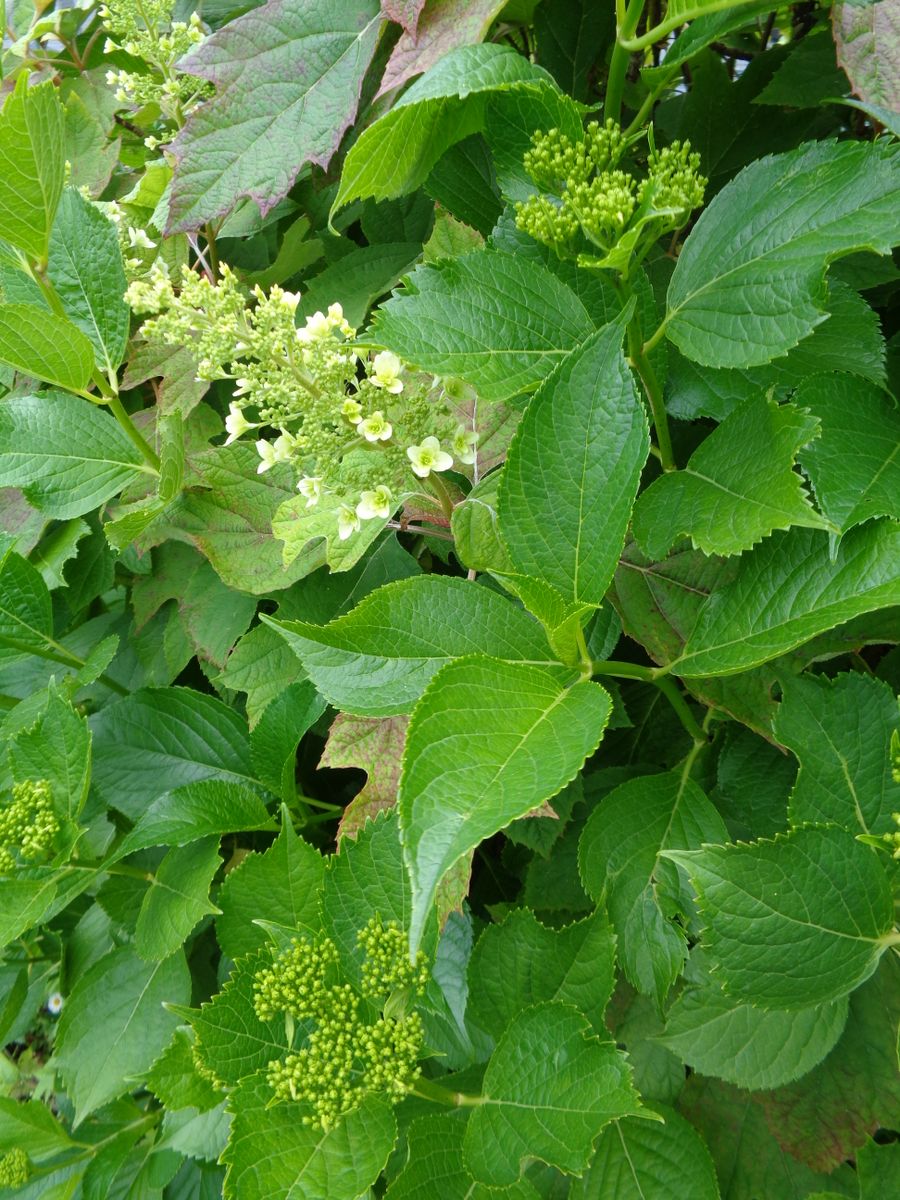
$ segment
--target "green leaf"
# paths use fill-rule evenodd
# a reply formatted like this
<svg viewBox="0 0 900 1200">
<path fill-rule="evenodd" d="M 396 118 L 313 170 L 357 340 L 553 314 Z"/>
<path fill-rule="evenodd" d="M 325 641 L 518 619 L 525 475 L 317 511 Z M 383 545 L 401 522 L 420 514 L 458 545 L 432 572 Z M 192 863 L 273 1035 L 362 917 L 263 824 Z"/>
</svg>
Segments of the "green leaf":
<svg viewBox="0 0 900 1200">
<path fill-rule="evenodd" d="M 358 198 L 388 199 L 412 192 L 423 183 L 434 165 L 450 146 L 482 128 L 485 103 L 490 93 L 513 87 L 551 82 L 550 76 L 510 47 L 493 44 L 462 47 L 445 55 L 433 70 L 410 87 L 388 113 L 362 132 L 347 156 L 331 214 Z"/>
<path fill-rule="evenodd" d="M 410 363 L 437 375 L 458 377 L 473 385 L 483 400 L 504 400 L 535 388 L 568 353 L 594 332 L 594 325 L 582 301 L 559 278 L 541 264 L 495 250 L 484 250 L 433 266 L 421 265 L 408 277 L 405 288 L 375 312 L 374 335 Z"/>
<path fill-rule="evenodd" d="M 759 395 L 745 402 L 702 442 L 684 469 L 660 476 L 638 499 L 634 512 L 634 537 L 649 556 L 660 559 L 680 535 L 690 535 L 693 545 L 707 554 L 735 555 L 747 550 L 775 529 L 788 529 L 792 524 L 822 529 L 828 524 L 811 506 L 799 474 L 793 469 L 796 452 L 818 435 L 819 421 L 791 405 L 780 405 Z"/>
<path fill-rule="evenodd" d="M 275 826 L 258 794 L 245 787 L 218 779 L 208 779 L 178 787 L 160 796 L 141 814 L 132 830 L 128 833 L 116 852 L 116 858 L 156 845 L 184 846 L 205 837 L 251 830 L 273 830 Z"/>
<path fill-rule="evenodd" d="M 761 1107 L 756 1098 L 719 1081 L 694 1075 L 689 1080 L 679 1102 L 679 1108 L 703 1137 L 713 1158 L 722 1189 L 722 1200 L 806 1200 L 812 1189 L 821 1190 L 840 1187 L 840 1196 L 853 1197 L 857 1194 L 854 1177 L 850 1186 L 841 1187 L 846 1181 L 816 1173 L 783 1151 L 769 1130 Z"/>
<path fill-rule="evenodd" d="M 415 29 L 402 34 L 391 52 L 379 89 L 379 95 L 401 86 L 414 77 L 432 69 L 439 60 L 458 47 L 476 44 L 484 40 L 493 21 L 505 4 L 504 0 L 440 0 L 429 0 L 424 6 Z"/>
<path fill-rule="evenodd" d="M 394 1145 L 397 1127 L 391 1108 L 380 1098 L 370 1097 L 326 1133 L 303 1126 L 289 1103 L 270 1106 L 271 1091 L 262 1073 L 243 1082 L 230 1097 L 233 1118 L 230 1138 L 221 1160 L 228 1165 L 224 1188 L 225 1200 L 322 1200 L 359 1200 L 381 1172 Z"/>
<path fill-rule="evenodd" d="M 600 605 L 620 555 L 642 469 L 650 449 L 647 419 L 621 349 L 623 326 L 616 322 L 601 329 L 562 362 L 535 395 L 513 439 L 498 497 L 501 534 L 519 571 L 551 583 L 565 596 L 584 603 Z"/>
<path fill-rule="evenodd" d="M 451 529 L 455 542 L 454 550 L 462 563 L 469 569 L 480 571 L 514 571 L 515 569 L 500 535 L 497 507 L 498 486 L 503 472 L 494 471 L 476 483 L 466 498 L 454 507 L 451 522 Z"/>
<path fill-rule="evenodd" d="M 727 841 L 727 832 L 720 816 L 698 786 L 679 772 L 632 778 L 609 793 L 589 817 L 579 844 L 579 869 L 585 889 L 596 901 L 605 900 L 618 941 L 618 952 L 625 975 L 639 991 L 655 997 L 660 1005 L 683 967 L 687 951 L 685 929 L 672 918 L 692 915 L 693 903 L 680 874 L 660 860 L 660 855 L 673 848 L 690 849 L 707 842 Z"/>
<path fill-rule="evenodd" d="M 264 854 L 251 853 L 234 869 L 229 872 L 216 898 L 221 912 L 216 921 L 216 933 L 223 952 L 232 958 L 238 958 L 267 944 L 267 937 L 257 921 L 265 921 L 303 932 L 315 933 L 319 927 L 319 899 L 325 871 L 324 861 L 316 849 L 295 834 L 289 819 L 285 819 L 278 837 Z"/>
<path fill-rule="evenodd" d="M 615 1121 L 601 1134 L 592 1162 L 581 1179 L 574 1181 L 570 1193 L 571 1200 L 603 1200 L 614 1196 L 616 1200 L 669 1200 L 676 1196 L 689 1197 L 693 1200 L 719 1200 L 720 1194 L 714 1166 L 707 1147 L 695 1129 L 676 1112 L 660 1105 L 655 1105 L 664 1122 L 628 1117 Z"/>
<path fill-rule="evenodd" d="M 7 749 L 14 781 L 45 779 L 51 784 L 54 811 L 72 823 L 78 818 L 86 800 L 90 778 L 90 759 L 91 739 L 85 718 L 57 692 L 50 690 L 46 704 L 33 723 L 9 735 Z"/>
<path fill-rule="evenodd" d="M 413 1122 L 407 1134 L 408 1158 L 403 1170 L 391 1184 L 386 1193 L 386 1200 L 434 1200 L 436 1194 L 442 1200 L 538 1200 L 539 1194 L 525 1178 L 505 1188 L 486 1187 L 475 1181 L 465 1165 L 463 1147 L 466 1126 L 454 1113 L 421 1117 Z"/>
<path fill-rule="evenodd" d="M 156 869 L 142 903 L 135 930 L 135 949 L 143 959 L 162 960 L 180 947 L 196 924 L 205 916 L 220 911 L 208 901 L 212 879 L 221 864 L 219 853 L 219 836 L 196 840 L 187 846 L 171 848 Z"/>
<path fill-rule="evenodd" d="M 787 830 L 788 822 L 787 809 L 788 799 L 797 774 L 796 762 L 769 742 L 745 729 L 732 726 L 719 754 L 717 769 L 716 805 L 725 821 L 733 840 L 749 841 L 756 837 L 770 837 Z"/>
<path fill-rule="evenodd" d="M 234 691 L 246 693 L 246 708 L 251 731 L 259 720 L 267 707 L 287 687 L 303 678 L 304 674 L 294 653 L 275 629 L 265 625 L 257 625 L 241 638 L 229 655 L 224 668 L 215 679 L 216 684 Z"/>
<path fill-rule="evenodd" d="M 6 661 L 34 650 L 44 649 L 52 638 L 53 622 L 50 593 L 39 572 L 24 558 L 8 549 L 0 560 L 0 651 Z"/>
<path fill-rule="evenodd" d="M 896 1182 L 900 1175 L 900 1144 L 895 1142 L 882 1145 L 869 1140 L 861 1148 L 856 1157 L 856 1161 L 860 1184 L 860 1200 L 878 1200 L 889 1195 L 892 1188 L 896 1190 Z"/>
<path fill-rule="evenodd" d="M 639 1112 L 641 1105 L 631 1083 L 630 1070 L 613 1043 L 593 1037 L 587 1020 L 571 1005 L 550 1001 L 525 1010 L 513 1020 L 496 1048 L 486 1070 L 481 1101 L 472 1111 L 464 1141 L 465 1164 L 477 1180 L 495 1187 L 516 1182 L 526 1161 L 536 1158 L 567 1172 L 580 1173 L 587 1166 L 595 1139 L 609 1121 Z"/>
<path fill-rule="evenodd" d="M 473 656 L 447 665 L 432 681 L 414 711 L 408 731 L 398 803 L 405 859 L 412 883 L 413 903 L 410 943 L 416 949 L 441 879 L 460 858 L 512 821 L 544 803 L 572 779 L 599 743 L 611 711 L 610 697 L 598 684 L 582 681 L 566 688 L 556 673 L 536 666 Z"/>
<path fill-rule="evenodd" d="M 18 1146 L 28 1148 L 29 1157 L 38 1162 L 69 1149 L 73 1143 L 62 1125 L 45 1105 L 37 1100 L 25 1100 L 0 1097 L 0 1151 L 5 1153 Z"/>
<path fill-rule="evenodd" d="M 680 657 L 672 665 L 674 672 L 687 677 L 731 674 L 763 663 L 858 615 L 900 603 L 900 528 L 890 522 L 871 522 L 847 534 L 832 560 L 826 535 L 820 531 L 796 529 L 771 535 L 759 547 L 741 557 L 736 578 L 708 599 Z"/>
<path fill-rule="evenodd" d="M 270 1021 L 260 1021 L 254 1007 L 254 984 L 256 971 L 272 963 L 269 951 L 259 951 L 240 960 L 220 992 L 198 1010 L 179 1009 L 179 1016 L 190 1022 L 196 1037 L 196 1053 L 204 1068 L 212 1074 L 220 1086 L 233 1087 L 243 1079 L 264 1068 L 273 1060 L 284 1056 L 289 1047 L 284 1021 L 280 1016 Z"/>
<path fill-rule="evenodd" d="M 497 1041 L 512 1019 L 523 1009 L 544 1001 L 563 1001 L 575 1006 L 589 1019 L 595 1033 L 604 1034 L 603 1013 L 614 986 L 615 939 L 602 909 L 581 921 L 556 929 L 541 924 L 527 908 L 511 911 L 502 923 L 487 926 L 473 952 L 468 967 L 469 989 L 468 1018 Z"/>
<path fill-rule="evenodd" d="M 795 396 L 797 403 L 806 407 L 821 422 L 821 437 L 802 451 L 800 461 L 814 488 L 817 500 L 825 515 L 842 531 L 877 516 L 900 517 L 900 412 L 882 390 L 852 376 L 831 374 L 814 377 L 801 384 Z"/>
<path fill-rule="evenodd" d="M 181 951 L 160 962 L 144 963 L 128 945 L 116 948 L 96 963 L 79 979 L 67 1001 L 58 1025 L 54 1059 L 76 1111 L 76 1127 L 85 1117 L 131 1087 L 133 1078 L 142 1079 L 169 1041 L 179 1020 L 163 1006 L 167 1003 L 186 1003 L 190 994 L 190 976 Z"/>
<path fill-rule="evenodd" d="M 298 317 L 310 316 L 317 311 L 326 311 L 336 296 L 340 296 L 345 318 L 355 328 L 362 326 L 372 304 L 395 286 L 404 272 L 411 270 L 422 254 L 422 245 L 418 242 L 404 242 L 373 245 L 351 249 L 309 281 L 296 311 Z"/>
<path fill-rule="evenodd" d="M 268 6 L 244 14 L 210 36 L 179 65 L 182 70 L 216 84 L 217 96 L 193 112 L 174 146 L 177 163 L 173 182 L 167 233 L 191 230 L 230 211 L 242 196 L 253 199 L 264 216 L 290 190 L 304 162 L 326 167 L 356 114 L 362 81 L 376 47 L 381 21 L 377 0 L 334 0 L 326 5 L 295 5 L 286 0 L 269 0 Z"/>
<path fill-rule="evenodd" d="M 213 1108 L 220 1102 L 221 1096 L 219 1092 L 207 1078 L 199 1074 L 193 1054 L 194 1040 L 187 1029 L 177 1029 L 172 1042 L 153 1066 L 146 1079 L 146 1086 L 169 1109 L 193 1107 L 201 1111 L 207 1111 Z"/>
<path fill-rule="evenodd" d="M 895 954 L 885 955 L 877 972 L 850 996 L 850 1009 L 845 1032 L 830 1055 L 809 1074 L 787 1086 L 759 1097 L 771 1130 L 791 1161 L 798 1159 L 818 1171 L 833 1171 L 880 1128 L 895 1128 L 900 1120 L 900 1075 L 897 1070 L 897 1031 L 900 1020 L 900 961 Z"/>
<path fill-rule="evenodd" d="M 558 91 L 555 86 L 543 85 L 535 87 L 520 88 L 492 96 L 486 111 L 485 137 L 490 149 L 499 187 L 504 198 L 510 201 L 523 201 L 536 192 L 535 184 L 524 168 L 524 155 L 531 147 L 532 134 L 537 130 L 557 129 L 574 141 L 582 141 L 584 124 L 583 108 Z M 555 20 L 566 20 L 561 11 L 553 14 Z"/>
<path fill-rule="evenodd" d="M 693 1070 L 722 1079 L 751 1091 L 779 1087 L 806 1074 L 831 1051 L 841 1035 L 847 1020 L 848 1002 L 846 996 L 816 1008 L 804 1008 L 791 1012 L 774 1009 L 765 1010 L 729 999 L 712 977 L 708 977 L 698 986 L 685 989 L 669 1010 L 665 1032 L 658 1040 L 675 1053 Z"/>
<path fill-rule="evenodd" d="M 296 752 L 300 740 L 324 712 L 325 702 L 308 680 L 292 684 L 270 703 L 250 736 L 251 746 L 251 759 L 256 775 L 270 790 L 289 803 L 296 797 Z"/>
<path fill-rule="evenodd" d="M 50 246 L 48 274 L 68 317 L 92 342 L 96 364 L 106 373 L 114 371 L 122 361 L 129 332 L 130 311 L 123 298 L 126 287 L 126 281 L 116 227 L 102 212 L 71 186 L 63 193 L 54 224 Z"/>
<path fill-rule="evenodd" d="M 900 18 L 894 5 L 888 0 L 838 0 L 832 11 L 832 16 L 838 60 L 852 82 L 854 93 L 869 105 L 876 105 L 895 113 L 900 111 Z"/>
<path fill-rule="evenodd" d="M 893 732 L 900 726 L 896 699 L 888 685 L 871 676 L 845 672 L 833 679 L 809 674 L 783 680 L 783 697 L 775 723 L 776 738 L 794 752 L 801 766 L 790 800 L 791 824 L 834 822 L 854 833 L 882 834 L 896 827 L 891 815 L 900 809 L 900 783 L 893 781 L 890 764 L 890 745 Z"/>
<path fill-rule="evenodd" d="M 240 716 L 214 697 L 185 688 L 145 688 L 95 713 L 92 722 L 94 741 L 94 785 L 109 804 L 135 821 L 155 799 L 186 784 L 212 778 L 240 784 L 253 783 L 249 759 L 249 740 L 246 726 Z"/>
<path fill-rule="evenodd" d="M 29 86 L 27 73 L 22 73 L 14 92 L 7 96 L 0 118 L 0 237 L 23 251 L 37 263 L 45 263 L 50 232 L 63 186 L 65 167 L 64 138 L 64 116 L 55 85 L 51 80 L 34 87 Z"/>
<path fill-rule="evenodd" d="M 668 850 L 662 852 L 685 868 L 697 893 L 701 916 L 705 923 L 704 940 L 727 995 L 764 1008 L 802 1009 L 844 996 L 872 975 L 887 944 L 883 937 L 892 927 L 891 889 L 877 853 L 837 827 L 810 826 L 759 843 L 704 847 L 701 851 Z"/>
<path fill-rule="evenodd" d="M 896 234 L 896 210 L 900 195 L 900 152 L 885 142 L 812 142 L 782 155 L 763 158 L 747 167 L 713 199 L 690 234 L 679 257 L 668 291 L 667 336 L 690 358 L 710 366 L 745 367 L 766 362 L 787 352 L 824 320 L 825 268 L 831 260 L 861 248 L 887 254 Z"/>
<path fill-rule="evenodd" d="M 579 642 L 586 621 L 594 613 L 593 605 L 575 600 L 570 601 L 553 586 L 542 579 L 514 573 L 507 573 L 498 569 L 492 572 L 509 592 L 520 600 L 527 610 L 539 620 L 544 627 L 551 649 L 560 661 L 568 665 L 579 666 L 581 662 L 581 650 Z"/>
<path fill-rule="evenodd" d="M 828 30 L 819 28 L 794 43 L 786 60 L 778 69 L 771 80 L 754 99 L 754 103 L 779 107 L 812 108 L 849 92 L 847 77 L 836 64 L 834 42 Z"/>
<path fill-rule="evenodd" d="M 388 584 L 363 599 L 352 612 L 320 627 L 307 622 L 264 619 L 280 632 L 297 655 L 319 692 L 336 708 L 359 715 L 388 716 L 410 711 L 435 673 L 449 661 L 476 652 L 517 662 L 528 661 L 550 664 L 554 660 L 540 626 L 517 607 L 494 592 L 459 579 L 434 575 L 417 577 Z"/>
<path fill-rule="evenodd" d="M 408 717 L 368 718 L 339 713 L 330 728 L 325 748 L 319 761 L 319 767 L 341 768 L 350 767 L 365 771 L 368 781 L 345 809 L 340 821 L 338 838 L 355 837 L 368 820 L 379 812 L 393 807 L 396 802 Z"/>
<path fill-rule="evenodd" d="M 73 391 L 80 391 L 86 388 L 94 369 L 94 356 L 92 344 L 76 325 L 36 304 L 0 304 L 0 363 L 6 363 L 18 372 Z"/>
<path fill-rule="evenodd" d="M 22 486 L 30 503 L 47 515 L 62 519 L 73 518 L 91 511 L 140 477 L 145 468 L 139 454 L 114 419 L 86 400 L 60 393 L 45 393 L 40 396 L 10 397 L 0 408 L 0 486 Z"/>
</svg>

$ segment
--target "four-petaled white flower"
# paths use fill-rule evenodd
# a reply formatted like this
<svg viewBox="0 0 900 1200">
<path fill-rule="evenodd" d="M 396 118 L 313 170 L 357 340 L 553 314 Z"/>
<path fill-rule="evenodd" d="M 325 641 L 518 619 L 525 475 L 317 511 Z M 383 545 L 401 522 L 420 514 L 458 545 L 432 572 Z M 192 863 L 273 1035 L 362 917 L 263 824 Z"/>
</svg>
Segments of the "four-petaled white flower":
<svg viewBox="0 0 900 1200">
<path fill-rule="evenodd" d="M 225 427 L 228 434 L 225 445 L 229 444 L 239 438 L 242 434 L 255 427 L 252 423 L 248 422 L 239 406 L 232 402 L 229 406 L 229 412 L 225 419 Z"/>
<path fill-rule="evenodd" d="M 403 389 L 403 384 L 399 377 L 402 369 L 401 361 L 397 355 L 390 351 L 385 350 L 376 355 L 372 364 L 372 370 L 369 378 L 373 386 L 384 389 L 392 394 L 399 394 Z"/>
<path fill-rule="evenodd" d="M 393 430 L 392 426 L 386 419 L 382 411 L 378 410 L 358 423 L 357 430 L 368 442 L 386 441 L 391 438 Z"/>
<path fill-rule="evenodd" d="M 356 399 L 352 397 L 347 397 L 344 401 L 341 410 L 342 414 L 352 425 L 358 425 L 362 418 L 362 408 L 360 402 Z"/>
<path fill-rule="evenodd" d="M 64 999 L 60 992 L 54 991 L 48 998 L 46 1004 L 47 1010 L 53 1015 L 58 1015 L 61 1011 L 64 1005 Z"/>
<path fill-rule="evenodd" d="M 471 464 L 475 462 L 476 458 L 475 448 L 478 440 L 478 433 L 469 429 L 461 423 L 455 431 L 452 441 L 453 456 L 462 464 Z"/>
<path fill-rule="evenodd" d="M 339 539 L 343 541 L 349 538 L 352 534 L 360 529 L 361 525 L 360 518 L 354 510 L 348 506 L 342 505 L 337 509 L 338 531 Z"/>
<path fill-rule="evenodd" d="M 157 243 L 151 240 L 144 229 L 131 227 L 128 230 L 129 243 L 132 247 L 142 249 L 156 249 Z"/>
<path fill-rule="evenodd" d="M 262 474 L 278 463 L 288 461 L 294 449 L 295 439 L 288 434 L 281 434 L 272 444 L 262 438 L 256 442 L 256 449 L 262 461 L 257 468 L 257 473 Z"/>
<path fill-rule="evenodd" d="M 322 489 L 321 485 L 322 481 L 320 477 L 304 477 L 297 483 L 297 489 L 300 493 L 307 501 L 306 507 L 310 508 L 315 506 L 321 497 Z"/>
<path fill-rule="evenodd" d="M 407 448 L 406 454 L 410 460 L 413 472 L 420 478 L 427 478 L 431 471 L 441 472 L 447 470 L 452 466 L 453 460 L 451 455 L 441 450 L 439 440 L 433 436 L 424 438 L 420 445 Z"/>
<path fill-rule="evenodd" d="M 360 501 L 356 507 L 356 514 L 363 520 L 377 518 L 386 519 L 390 517 L 393 497 L 389 488 L 384 485 L 379 485 L 373 490 L 366 490 L 361 493 Z"/>
</svg>

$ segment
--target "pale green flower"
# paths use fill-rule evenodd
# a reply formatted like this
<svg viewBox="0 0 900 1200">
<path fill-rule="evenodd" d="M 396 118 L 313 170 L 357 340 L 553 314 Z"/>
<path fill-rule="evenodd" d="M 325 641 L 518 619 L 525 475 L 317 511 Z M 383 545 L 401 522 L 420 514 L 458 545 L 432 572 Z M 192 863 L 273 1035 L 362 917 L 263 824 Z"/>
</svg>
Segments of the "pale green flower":
<svg viewBox="0 0 900 1200">
<path fill-rule="evenodd" d="M 441 472 L 449 469 L 453 463 L 453 459 L 451 455 L 441 450 L 439 441 L 435 436 L 425 437 L 420 445 L 407 448 L 406 452 L 411 464 L 413 472 L 420 478 L 427 478 L 431 471 Z"/>
<path fill-rule="evenodd" d="M 251 422 L 247 421 L 241 408 L 233 402 L 229 406 L 229 412 L 225 419 L 225 427 L 228 434 L 225 445 L 229 444 L 238 439 L 244 433 L 255 427 Z"/>
<path fill-rule="evenodd" d="M 369 442 L 386 441 L 391 438 L 393 431 L 392 425 L 386 419 L 382 411 L 378 409 L 367 418 L 359 422 L 357 427 L 360 434 Z"/>
<path fill-rule="evenodd" d="M 383 351 L 375 356 L 369 378 L 372 385 L 378 388 L 382 388 L 392 394 L 399 394 L 403 389 L 403 384 L 399 377 L 403 366 L 397 355 L 390 351 Z"/>
<path fill-rule="evenodd" d="M 257 468 L 257 473 L 262 474 L 278 463 L 289 461 L 295 448 L 295 440 L 288 434 L 283 433 L 272 444 L 262 438 L 256 442 L 256 449 L 262 461 Z"/>
<path fill-rule="evenodd" d="M 352 397 L 347 397 L 342 404 L 341 413 L 351 424 L 358 425 L 362 419 L 362 408 L 360 402 L 356 399 Z"/>
<path fill-rule="evenodd" d="M 377 518 L 386 519 L 390 517 L 393 497 L 389 488 L 384 485 L 379 485 L 373 490 L 366 490 L 362 492 L 360 501 L 356 507 L 357 516 L 363 520 L 367 520 Z"/>
<path fill-rule="evenodd" d="M 352 534 L 361 528 L 361 523 L 360 518 L 354 510 L 348 506 L 342 505 L 337 509 L 338 531 L 339 539 L 343 541 L 348 539 Z"/>
<path fill-rule="evenodd" d="M 297 483 L 297 489 L 300 493 L 307 501 L 306 508 L 314 507 L 319 501 L 322 493 L 322 481 L 320 477 L 304 477 Z"/>
<path fill-rule="evenodd" d="M 475 449 L 478 439 L 478 433 L 469 429 L 461 423 L 455 431 L 452 441 L 453 456 L 462 464 L 473 464 L 477 458 Z"/>
</svg>

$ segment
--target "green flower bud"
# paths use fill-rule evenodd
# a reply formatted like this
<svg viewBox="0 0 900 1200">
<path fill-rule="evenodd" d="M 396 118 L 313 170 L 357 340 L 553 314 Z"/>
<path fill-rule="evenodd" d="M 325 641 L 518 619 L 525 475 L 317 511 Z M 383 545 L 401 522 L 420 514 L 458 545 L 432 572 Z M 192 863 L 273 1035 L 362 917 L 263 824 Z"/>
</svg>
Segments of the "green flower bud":
<svg viewBox="0 0 900 1200">
<path fill-rule="evenodd" d="M 21 1147 L 14 1147 L 3 1155 L 0 1159 L 0 1187 L 10 1188 L 21 1187 L 28 1181 L 31 1171 L 31 1164 L 28 1154 Z"/>
<path fill-rule="evenodd" d="M 380 915 L 376 915 L 357 933 L 357 943 L 365 953 L 361 985 L 364 996 L 373 1000 L 390 996 L 395 993 L 409 988 L 411 992 L 422 995 L 430 977 L 425 954 L 421 951 L 417 952 L 415 963 L 410 963 L 406 934 L 395 920 L 383 925 Z"/>
</svg>

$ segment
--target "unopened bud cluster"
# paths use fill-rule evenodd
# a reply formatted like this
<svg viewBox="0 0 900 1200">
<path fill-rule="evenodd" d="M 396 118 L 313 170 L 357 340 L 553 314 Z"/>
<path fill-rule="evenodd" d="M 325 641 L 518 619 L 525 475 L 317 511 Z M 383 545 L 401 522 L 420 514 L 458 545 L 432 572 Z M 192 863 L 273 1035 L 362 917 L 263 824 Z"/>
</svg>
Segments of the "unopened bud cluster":
<svg viewBox="0 0 900 1200">
<path fill-rule="evenodd" d="M 59 829 L 59 822 L 53 810 L 50 784 L 46 780 L 30 781 L 14 784 L 12 791 L 12 801 L 0 810 L 0 873 L 9 873 L 16 867 L 17 856 L 26 861 L 33 861 L 47 854 Z"/>
<path fill-rule="evenodd" d="M 0 1188 L 15 1188 L 23 1186 L 28 1181 L 31 1171 L 31 1164 L 27 1152 L 20 1147 L 14 1147 L 0 1157 Z"/>
<path fill-rule="evenodd" d="M 699 172 L 699 155 L 691 152 L 689 143 L 674 142 L 661 150 L 650 150 L 646 178 L 639 180 L 619 166 L 630 145 L 617 124 L 608 120 L 605 124 L 589 123 L 581 140 L 574 140 L 557 129 L 536 132 L 524 157 L 525 168 L 541 192 L 516 205 L 516 221 L 519 228 L 563 257 L 574 258 L 583 266 L 623 266 L 632 255 L 640 262 L 639 240 L 644 252 L 663 233 L 683 227 L 693 209 L 702 204 L 707 181 Z M 605 261 L 627 233 L 632 235 L 624 260 Z"/>
<path fill-rule="evenodd" d="M 226 420 L 227 444 L 253 433 L 262 473 L 281 463 L 289 463 L 299 478 L 297 488 L 311 510 L 324 500 L 341 540 L 353 535 L 367 519 L 389 520 L 404 495 L 431 494 L 420 482 L 457 464 L 473 464 L 477 434 L 451 413 L 449 385 L 412 375 L 394 353 L 386 350 L 361 360 L 350 343 L 355 334 L 338 303 L 297 322 L 299 296 L 274 285 L 267 293 L 257 285 L 247 297 L 233 271 L 225 264 L 217 284 L 185 267 L 177 289 L 164 266 L 157 263 L 145 277 L 132 283 L 125 297 L 135 311 L 158 313 L 143 324 L 143 336 L 177 346 L 192 345 L 199 363 L 198 378 L 232 382 L 232 398 Z"/>
<path fill-rule="evenodd" d="M 175 64 L 204 39 L 205 34 L 198 13 L 192 13 L 188 21 L 172 21 L 173 0 L 109 0 L 99 11 L 109 35 L 105 43 L 105 54 L 123 51 L 132 58 L 142 60 L 146 70 L 119 69 L 107 71 L 106 80 L 120 104 L 141 108 L 148 105 L 158 105 L 164 119 L 181 125 L 190 109 L 200 100 L 211 94 L 210 86 L 205 82 L 176 71 Z M 169 138 L 150 135 L 146 140 L 149 148 L 154 149 Z"/>
<path fill-rule="evenodd" d="M 267 1077 L 277 1100 L 299 1102 L 303 1107 L 302 1124 L 328 1131 L 345 1114 L 358 1106 L 367 1094 L 380 1094 L 395 1104 L 409 1092 L 419 1074 L 424 1035 L 421 1019 L 411 1008 L 412 999 L 423 991 L 429 975 L 421 952 L 413 965 L 408 960 L 405 935 L 395 921 L 385 925 L 376 917 L 358 936 L 365 953 L 360 994 L 340 975 L 338 950 L 328 938 L 313 942 L 299 940 L 255 976 L 254 1005 L 260 1020 L 271 1021 L 283 1012 L 293 1028 L 293 1018 L 312 1026 L 301 1048 L 270 1064 Z M 400 991 L 404 1002 L 389 1007 L 384 997 L 395 997 Z"/>
</svg>

